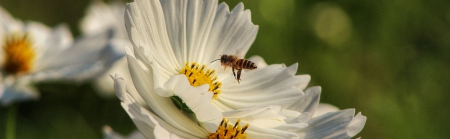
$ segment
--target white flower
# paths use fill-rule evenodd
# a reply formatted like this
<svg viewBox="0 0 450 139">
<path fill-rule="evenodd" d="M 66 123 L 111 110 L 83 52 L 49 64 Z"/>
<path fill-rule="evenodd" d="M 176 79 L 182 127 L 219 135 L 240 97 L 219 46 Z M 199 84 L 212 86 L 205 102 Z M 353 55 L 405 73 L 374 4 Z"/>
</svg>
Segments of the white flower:
<svg viewBox="0 0 450 139">
<path fill-rule="evenodd" d="M 79 81 L 92 78 L 109 67 L 111 63 L 117 59 L 109 42 L 112 31 L 107 31 L 97 34 L 86 35 L 74 41 L 68 28 L 64 25 L 60 25 L 55 28 L 50 28 L 40 23 L 34 22 L 23 22 L 15 19 L 11 16 L 2 8 L 0 8 L 0 97 L 0 102 L 4 105 L 8 105 L 13 102 L 31 99 L 35 99 L 39 96 L 37 90 L 30 86 L 30 82 L 39 82 L 58 79 L 74 80 Z"/>
<path fill-rule="evenodd" d="M 245 54 L 255 39 L 258 27 L 251 23 L 249 10 L 244 11 L 243 4 L 239 4 L 229 13 L 227 5 L 223 3 L 218 5 L 216 0 L 187 0 L 183 1 L 169 0 L 137 0 L 133 3 L 128 4 L 125 13 L 126 30 L 135 49 L 127 51 L 128 62 L 133 82 L 139 94 L 145 101 L 150 111 L 138 104 L 133 97 L 126 92 L 124 79 L 117 75 L 113 78 L 115 82 L 116 95 L 121 99 L 122 105 L 131 117 L 139 129 L 148 138 L 155 138 L 154 134 L 146 135 L 146 131 L 160 125 L 168 132 L 184 138 L 201 138 L 227 135 L 231 135 L 245 131 L 246 135 L 235 134 L 240 137 L 259 138 L 288 138 L 311 137 L 318 135 L 332 137 L 344 132 L 335 133 L 329 131 L 346 131 L 349 124 L 353 117 L 338 121 L 339 125 L 330 124 L 326 122 L 322 124 L 311 119 L 319 100 L 320 87 L 312 87 L 304 91 L 310 79 L 309 75 L 295 75 L 297 64 L 287 67 L 282 64 L 259 67 L 255 70 L 242 73 L 240 85 L 236 80 L 230 69 L 224 70 L 219 63 L 209 63 L 223 54 Z M 352 137 L 362 129 L 358 121 L 356 130 L 352 130 L 352 134 L 344 134 Z M 315 117 L 333 121 L 344 116 L 330 117 Z M 227 125 L 236 123 L 236 127 L 231 130 L 225 130 Z M 312 126 L 308 126 L 310 123 L 325 127 L 318 130 Z M 222 120 L 223 116 L 231 121 Z M 191 110 L 194 114 L 188 114 Z"/>
</svg>

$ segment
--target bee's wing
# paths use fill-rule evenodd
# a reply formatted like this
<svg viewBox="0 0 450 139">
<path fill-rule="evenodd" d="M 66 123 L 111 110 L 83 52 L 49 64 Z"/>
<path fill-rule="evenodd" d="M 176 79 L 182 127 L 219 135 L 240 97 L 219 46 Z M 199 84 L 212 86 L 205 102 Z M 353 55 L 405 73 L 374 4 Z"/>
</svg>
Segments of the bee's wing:
<svg viewBox="0 0 450 139">
<path fill-rule="evenodd" d="M 244 55 L 245 56 L 242 49 L 237 49 L 235 53 L 236 54 L 234 55 L 240 59 L 244 59 Z"/>
</svg>

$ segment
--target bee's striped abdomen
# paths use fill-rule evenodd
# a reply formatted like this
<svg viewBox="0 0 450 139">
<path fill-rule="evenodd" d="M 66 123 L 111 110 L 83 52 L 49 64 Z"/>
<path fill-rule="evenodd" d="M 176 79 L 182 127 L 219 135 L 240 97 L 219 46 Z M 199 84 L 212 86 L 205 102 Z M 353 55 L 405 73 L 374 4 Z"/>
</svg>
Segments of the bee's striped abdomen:
<svg viewBox="0 0 450 139">
<path fill-rule="evenodd" d="M 236 68 L 241 69 L 255 69 L 257 68 L 256 64 L 248 60 L 244 59 L 240 59 L 238 60 L 237 60 L 235 64 L 236 64 Z"/>
<path fill-rule="evenodd" d="M 247 62 L 245 70 L 246 69 L 256 69 L 257 68 L 256 64 L 250 61 L 246 60 Z"/>
</svg>

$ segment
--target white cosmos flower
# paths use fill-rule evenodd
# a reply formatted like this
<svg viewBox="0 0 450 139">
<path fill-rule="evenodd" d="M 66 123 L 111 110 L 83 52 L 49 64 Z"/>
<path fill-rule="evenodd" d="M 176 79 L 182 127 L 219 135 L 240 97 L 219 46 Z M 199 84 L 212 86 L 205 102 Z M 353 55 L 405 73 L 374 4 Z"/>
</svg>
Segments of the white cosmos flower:
<svg viewBox="0 0 450 139">
<path fill-rule="evenodd" d="M 186 0 L 182 1 L 170 0 L 137 0 L 133 3 L 128 4 L 125 13 L 126 30 L 135 49 L 127 51 L 128 62 L 133 82 L 139 94 L 145 101 L 150 110 L 144 108 L 136 102 L 134 98 L 126 92 L 124 79 L 118 75 L 114 76 L 116 95 L 122 100 L 122 105 L 140 130 L 148 138 L 154 138 L 157 134 L 146 134 L 147 130 L 156 129 L 160 125 L 164 130 L 170 132 L 166 136 L 174 136 L 186 138 L 200 138 L 230 135 L 245 131 L 246 135 L 235 134 L 239 137 L 258 138 L 292 138 L 321 136 L 332 137 L 340 137 L 353 136 L 362 129 L 361 122 L 365 124 L 365 116 L 355 124 L 350 124 L 357 118 L 340 116 L 326 117 L 328 114 L 311 119 L 318 102 L 321 87 L 313 87 L 305 90 L 306 94 L 302 91 L 307 85 L 310 79 L 309 75 L 295 75 L 297 64 L 287 67 L 282 64 L 271 65 L 242 73 L 242 84 L 238 84 L 230 70 L 223 70 L 219 63 L 209 63 L 223 54 L 233 54 L 237 51 L 245 55 L 255 38 L 258 27 L 251 23 L 249 11 L 243 9 L 243 4 L 239 4 L 229 13 L 227 5 L 223 3 L 218 5 L 216 0 Z M 237 128 L 225 130 L 226 126 L 235 122 Z M 351 110 L 345 110 L 336 114 L 354 112 Z M 316 128 L 309 124 L 315 124 L 321 128 Z M 347 125 L 352 129 L 350 135 Z M 318 117 L 324 119 L 316 122 Z M 335 122 L 327 123 L 328 119 Z M 223 116 L 229 120 L 222 120 Z M 188 114 L 191 110 L 194 114 Z"/>
<path fill-rule="evenodd" d="M 105 70 L 118 58 L 114 53 L 113 47 L 109 42 L 112 31 L 107 31 L 96 34 L 85 35 L 74 41 L 70 32 L 66 25 L 60 25 L 54 28 L 50 28 L 40 23 L 30 21 L 28 22 L 23 22 L 15 19 L 0 6 L 0 95 L 0 104 L 7 105 L 16 101 L 22 101 L 30 99 L 35 99 L 39 96 L 37 90 L 30 85 L 30 82 L 39 82 L 59 79 L 80 81 L 97 76 L 101 72 Z"/>
</svg>

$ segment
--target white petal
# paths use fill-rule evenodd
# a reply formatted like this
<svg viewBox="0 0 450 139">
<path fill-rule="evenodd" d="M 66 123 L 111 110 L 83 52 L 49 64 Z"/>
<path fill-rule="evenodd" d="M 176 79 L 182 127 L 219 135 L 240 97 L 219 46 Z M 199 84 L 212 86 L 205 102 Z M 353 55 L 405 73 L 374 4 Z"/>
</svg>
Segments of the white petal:
<svg viewBox="0 0 450 139">
<path fill-rule="evenodd" d="M 56 53 L 63 51 L 71 46 L 73 42 L 73 38 L 69 28 L 68 25 L 63 24 L 56 27 L 47 35 L 45 40 L 43 40 L 42 44 L 32 44 L 36 46 L 35 47 L 37 56 L 36 57 L 37 62 L 36 60 L 34 67 L 36 68 L 44 61 L 49 59 L 44 58 L 48 55 L 53 55 Z M 35 35 L 44 36 L 47 34 L 42 34 L 42 32 L 37 32 L 41 30 L 35 31 Z"/>
<path fill-rule="evenodd" d="M 15 24 L 10 22 L 16 22 L 14 18 L 2 7 L 0 7 L 0 20 L 1 18 L 0 23 L 2 25 L 13 24 Z M 6 27 L 2 26 L 0 29 L 1 33 L 7 32 L 7 31 L 3 29 Z"/>
<path fill-rule="evenodd" d="M 52 38 L 48 38 L 50 37 L 53 30 L 45 25 L 41 23 L 37 22 L 29 21 L 31 22 L 26 22 L 21 25 L 23 29 L 19 30 L 19 33 L 28 33 L 33 42 L 33 47 L 37 49 L 38 50 L 41 48 L 48 47 L 52 47 L 52 46 L 45 46 L 47 41 Z M 39 51 L 42 52 L 44 51 Z"/>
<path fill-rule="evenodd" d="M 98 92 L 102 95 L 109 97 L 114 94 L 114 81 L 106 74 L 113 74 L 118 73 L 128 82 L 125 82 L 126 86 L 126 90 L 137 102 L 143 106 L 147 107 L 147 105 L 145 102 L 136 90 L 132 81 L 131 76 L 128 69 L 127 59 L 125 57 L 115 63 L 113 67 L 107 72 L 103 75 L 96 79 L 94 82 L 97 92 Z"/>
<path fill-rule="evenodd" d="M 168 90 L 164 89 L 163 83 L 168 80 L 166 80 L 166 78 L 168 79 L 170 75 L 168 74 L 161 75 L 160 69 L 161 69 L 153 60 L 143 53 L 144 51 L 145 53 L 146 49 L 142 47 L 134 47 L 135 56 L 137 60 L 139 60 L 140 67 L 142 67 L 145 69 L 151 69 L 151 72 L 153 72 L 153 83 L 155 92 L 159 95 L 163 97 L 168 97 L 173 96 L 173 91 Z M 131 55 L 131 52 L 127 49 L 126 48 L 128 55 Z"/>
<path fill-rule="evenodd" d="M 7 79 L 3 79 L 2 78 L 3 82 L 0 82 L 0 102 L 3 106 L 7 106 L 11 104 L 11 103 L 25 101 L 39 98 L 39 95 L 38 90 L 31 86 L 28 81 L 22 81 L 14 80 L 10 78 L 5 78 Z"/>
<path fill-rule="evenodd" d="M 302 78 L 295 75 L 297 64 L 293 64 L 292 66 L 286 68 L 281 65 L 271 65 L 267 67 L 243 73 L 242 74 L 242 79 L 241 84 L 233 84 L 229 82 L 236 80 L 231 75 L 231 78 L 221 80 L 223 84 L 218 100 L 225 105 L 231 108 L 235 109 L 239 109 L 243 108 L 264 106 L 271 105 L 278 105 L 284 108 L 294 103 L 304 95 L 303 91 L 297 87 L 300 82 Z"/>
<path fill-rule="evenodd" d="M 233 110 L 233 109 L 225 105 L 216 99 L 212 99 L 214 100 L 211 100 L 211 103 L 215 105 L 220 111 L 224 111 Z"/>
<path fill-rule="evenodd" d="M 171 71 L 176 73 L 175 69 L 180 69 L 180 65 L 176 59 L 169 40 L 166 30 L 166 24 L 165 26 L 163 11 L 160 2 L 157 0 L 135 0 L 134 2 L 127 4 L 125 14 L 125 23 L 127 31 L 131 41 L 134 46 L 140 46 L 145 47 L 158 65 L 164 70 Z"/>
<path fill-rule="evenodd" d="M 86 10 L 86 16 L 81 20 L 80 25 L 80 29 L 83 34 L 89 34 L 110 29 L 112 29 L 118 33 L 116 38 L 124 39 L 128 40 L 128 36 L 126 34 L 125 25 L 123 16 L 125 8 L 125 4 L 122 2 L 116 1 L 106 4 L 101 1 L 93 1 Z"/>
<path fill-rule="evenodd" d="M 304 90 L 308 85 L 311 79 L 310 75 L 306 74 L 302 75 L 298 75 L 296 76 L 302 79 L 298 79 L 301 81 L 298 86 L 299 89 Z"/>
<path fill-rule="evenodd" d="M 281 130 L 270 128 L 262 128 L 250 125 L 248 129 L 246 131 L 248 139 L 249 138 L 268 139 L 278 138 L 287 139 L 298 139 L 298 135 L 292 132 Z"/>
<path fill-rule="evenodd" d="M 131 100 L 126 100 L 122 102 L 122 106 L 126 111 L 140 131 L 141 131 L 146 138 L 170 138 L 174 137 L 173 133 L 168 132 L 168 131 L 159 125 L 158 121 L 156 121 L 149 111 L 142 107 L 137 103 L 132 101 Z M 179 137 L 175 135 L 175 137 L 177 137 L 178 138 Z"/>
<path fill-rule="evenodd" d="M 285 119 L 286 123 L 291 124 L 307 123 L 308 123 L 308 122 L 311 118 L 311 114 L 307 112 L 303 112 L 305 113 L 302 113 L 296 117 L 287 117 L 289 118 Z"/>
<path fill-rule="evenodd" d="M 126 93 L 126 89 L 125 82 L 124 78 L 119 75 L 121 74 L 115 74 L 115 76 L 111 75 L 110 76 L 111 78 L 114 82 L 114 87 L 116 94 L 116 95 L 121 101 L 125 101 Z"/>
<path fill-rule="evenodd" d="M 228 119 L 234 120 L 241 119 L 243 123 L 248 123 L 252 126 L 254 126 L 264 128 L 271 128 L 279 126 L 283 124 L 285 124 L 284 119 L 286 119 L 286 117 L 282 115 L 279 114 L 281 107 L 279 106 L 269 106 L 265 107 L 259 107 L 229 111 L 223 112 L 223 116 Z"/>
<path fill-rule="evenodd" d="M 129 55 L 127 57 L 130 71 L 134 85 L 135 85 L 136 89 L 140 95 L 145 101 L 151 109 L 168 123 L 173 126 L 187 133 L 194 135 L 201 135 L 201 137 L 206 137 L 207 133 L 204 129 L 200 127 L 176 108 L 172 101 L 168 98 L 162 97 L 156 94 L 154 90 L 153 79 L 152 80 L 153 75 L 152 68 L 148 66 L 146 70 L 144 70 L 135 58 Z"/>
<path fill-rule="evenodd" d="M 274 129 L 277 129 L 287 131 L 291 131 L 295 129 L 298 129 L 307 127 L 309 125 L 306 123 L 295 123 L 291 124 L 284 124 L 279 126 Z"/>
<path fill-rule="evenodd" d="M 150 112 L 139 104 L 136 102 L 130 94 L 128 94 L 125 90 L 126 87 L 123 79 L 120 75 L 116 74 L 116 76 L 111 76 L 114 81 L 114 86 L 115 86 L 116 94 L 122 102 L 122 105 L 132 119 L 135 124 L 142 133 L 145 133 L 144 136 L 146 136 L 146 138 L 152 137 L 150 136 L 159 135 L 157 131 L 157 130 L 162 130 L 163 133 L 166 132 L 162 129 L 170 131 L 171 133 L 177 134 L 178 136 L 192 138 L 195 137 L 196 139 L 197 137 L 204 137 L 204 136 L 208 135 L 205 133 L 205 135 L 202 134 L 190 134 L 191 131 L 188 130 L 184 130 L 185 129 L 185 127 L 177 127 L 177 124 L 171 124 L 166 123 L 166 121 L 170 121 L 174 119 L 170 119 L 171 117 L 167 117 L 167 115 L 166 114 L 174 114 L 170 116 L 174 117 L 174 118 L 178 118 L 178 121 L 177 122 L 181 123 L 181 124 L 189 124 L 189 125 L 185 125 L 186 126 L 186 128 L 191 128 L 193 130 L 196 128 L 195 123 L 186 123 L 186 118 L 183 118 L 184 115 L 180 113 L 172 113 L 171 112 L 173 109 L 171 109 L 171 107 L 167 107 L 167 108 L 163 106 L 160 107 L 155 107 L 159 109 L 152 109 L 154 111 L 162 110 L 160 108 L 164 109 L 167 113 L 162 113 L 157 115 L 161 115 L 163 118 L 166 118 L 164 120 Z M 151 131 L 152 130 L 152 128 L 155 128 L 155 132 L 154 133 L 149 133 L 147 131 Z M 163 129 L 155 128 L 156 126 L 160 126 L 163 127 Z M 156 99 L 152 99 L 155 100 L 156 102 L 164 102 Z M 188 119 L 187 121 L 193 122 Z M 164 103 L 160 103 L 160 104 L 164 104 Z M 145 97 L 142 98 L 146 99 Z M 163 134 L 163 135 L 166 135 L 166 134 Z"/>
<path fill-rule="evenodd" d="M 297 111 L 285 109 L 282 109 L 279 113 L 284 116 L 291 118 L 295 118 L 301 115 L 303 113 L 301 113 Z"/>
<path fill-rule="evenodd" d="M 247 135 L 246 134 L 247 138 L 252 139 L 287 139 L 287 137 L 279 136 L 271 134 L 273 133 L 268 133 L 254 132 L 246 130 L 248 131 L 245 132 Z"/>
<path fill-rule="evenodd" d="M 111 36 L 109 35 L 113 32 L 106 31 L 98 34 L 84 36 L 76 41 L 71 47 L 61 52 L 56 52 L 51 55 L 48 55 L 42 58 L 49 59 L 46 61 L 41 63 L 40 69 L 35 69 L 39 71 L 32 75 L 35 80 L 60 79 L 69 79 L 82 80 L 91 78 L 97 76 L 104 71 L 109 69 L 113 62 L 123 57 L 123 53 L 116 53 L 114 46 L 112 46 L 110 42 Z"/>
<path fill-rule="evenodd" d="M 102 94 L 107 96 L 112 93 L 114 93 L 114 89 L 112 85 L 113 84 L 113 80 L 107 75 L 118 73 L 119 73 L 125 77 L 130 77 L 130 78 L 126 80 L 131 81 L 131 76 L 129 73 L 128 68 L 127 61 L 125 57 L 123 57 L 123 58 L 119 60 L 112 66 L 110 70 L 106 72 L 95 80 L 94 82 L 94 86 L 97 91 L 98 92 Z"/>
<path fill-rule="evenodd" d="M 347 135 L 350 137 L 352 137 L 359 133 L 364 127 L 367 119 L 367 117 L 362 115 L 360 111 L 352 120 L 347 126 L 346 129 L 347 127 Z"/>
<path fill-rule="evenodd" d="M 290 106 L 287 108 L 289 109 L 301 112 L 304 113 L 302 112 L 314 113 L 319 103 L 321 88 L 320 86 L 314 86 L 316 87 L 311 87 L 305 90 L 305 96 L 300 99 Z"/>
<path fill-rule="evenodd" d="M 183 100 L 183 101 L 195 114 L 198 121 L 203 123 L 203 124 L 208 131 L 214 133 L 219 125 L 222 119 L 222 113 L 210 102 L 212 98 L 213 94 L 212 92 L 208 92 L 209 86 L 208 84 L 203 85 L 198 87 L 194 87 L 190 85 L 188 80 L 184 74 L 180 75 L 176 75 L 171 78 L 165 85 L 166 89 L 171 90 L 179 97 Z"/>
<path fill-rule="evenodd" d="M 115 17 L 112 13 L 110 7 L 107 6 L 104 2 L 100 1 L 93 1 L 88 7 L 86 10 L 86 16 L 81 19 L 80 25 L 80 29 L 83 34 L 88 34 L 94 32 L 100 31 L 107 30 L 106 28 L 108 28 L 110 23 L 111 23 L 111 20 L 114 21 Z"/>
<path fill-rule="evenodd" d="M 329 112 L 334 112 L 339 110 L 339 108 L 337 108 L 337 107 L 330 104 L 323 103 L 319 103 L 319 104 L 314 113 L 313 117 L 315 117 L 320 116 Z"/>
<path fill-rule="evenodd" d="M 219 55 L 226 54 L 235 54 L 237 50 L 240 50 L 242 54 L 246 54 L 251 45 L 254 41 L 258 30 L 258 26 L 254 25 L 251 21 L 251 15 L 250 10 L 244 10 L 244 5 L 240 2 L 230 13 L 228 6 L 224 3 L 218 4 L 217 10 L 212 27 L 208 36 L 206 37 L 207 41 L 204 45 L 204 50 L 201 50 L 201 52 L 205 52 L 200 62 L 203 63 L 208 63 L 215 59 L 219 58 Z"/>
<path fill-rule="evenodd" d="M 195 61 L 200 62 L 204 53 L 205 45 L 206 42 L 211 29 L 217 7 L 217 0 L 202 1 L 194 0 L 185 1 L 171 0 L 164 1 L 160 1 L 164 12 L 164 17 L 166 22 L 168 35 L 175 54 L 177 55 L 177 60 L 182 62 L 191 61 Z"/>
<path fill-rule="evenodd" d="M 307 138 L 349 138 L 353 136 L 360 131 L 364 125 L 366 119 L 364 116 L 360 116 L 354 117 L 355 109 L 346 109 L 348 110 L 343 110 L 335 112 L 328 113 L 318 117 L 312 119 L 310 125 L 306 128 L 295 131 L 302 137 Z M 355 122 L 351 126 L 350 124 L 355 118 Z"/>
<path fill-rule="evenodd" d="M 6 36 L 4 35 L 9 35 L 9 33 L 17 32 L 21 32 L 23 27 L 23 23 L 20 21 L 13 18 L 4 8 L 0 6 L 0 38 L 5 38 Z M 3 39 L 0 39 L 1 44 L 5 44 L 1 41 L 3 41 Z"/>
</svg>

